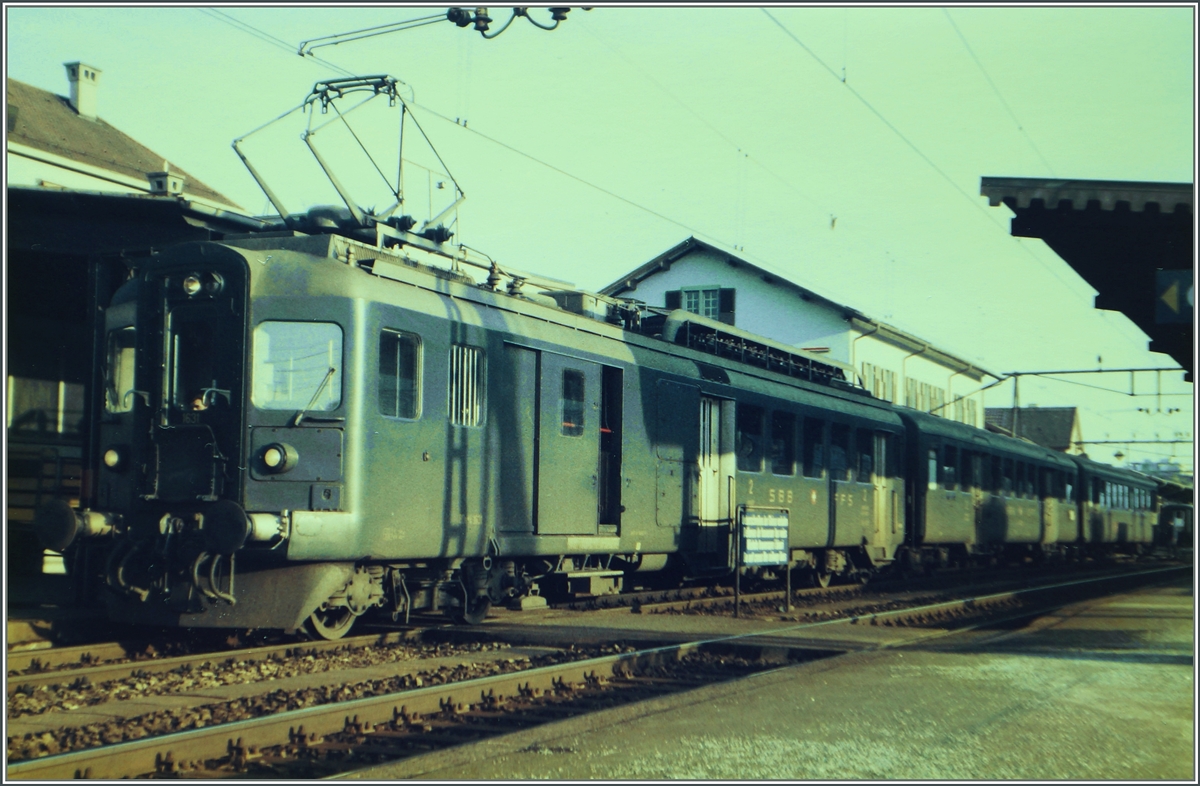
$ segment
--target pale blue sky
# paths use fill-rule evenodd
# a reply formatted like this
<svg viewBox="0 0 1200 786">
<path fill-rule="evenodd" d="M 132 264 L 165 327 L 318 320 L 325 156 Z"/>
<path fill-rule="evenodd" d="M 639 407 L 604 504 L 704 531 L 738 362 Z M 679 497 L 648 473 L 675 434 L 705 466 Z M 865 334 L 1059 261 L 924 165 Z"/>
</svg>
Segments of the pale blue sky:
<svg viewBox="0 0 1200 786">
<path fill-rule="evenodd" d="M 1162 362 L 1115 320 L 1091 309 L 1091 290 L 1041 242 L 1008 236 L 1009 211 L 978 196 L 980 177 L 989 175 L 1192 182 L 1194 173 L 1195 20 L 1193 7 L 905 7 L 776 7 L 769 11 L 789 33 L 756 8 L 601 8 L 573 10 L 555 32 L 540 31 L 521 19 L 493 41 L 446 23 L 318 50 L 317 55 L 352 73 L 392 73 L 416 91 L 416 115 L 468 196 L 458 214 L 459 239 L 512 266 L 598 288 L 690 235 L 744 248 L 744 257 L 997 371 L 1092 367 L 1100 354 L 1106 366 L 1154 366 Z M 68 92 L 62 63 L 78 59 L 100 68 L 99 115 L 256 214 L 267 202 L 229 146 L 232 140 L 301 102 L 316 80 L 342 75 L 293 53 L 300 40 L 445 11 L 446 6 L 384 7 L 17 7 L 5 8 L 8 76 L 57 93 Z M 1191 435 L 1191 398 L 1163 399 L 1186 412 L 1152 417 L 1134 411 L 1152 400 L 1093 395 L 1077 385 L 1022 383 L 1022 403 L 1087 405 L 1085 439 Z M 297 122 L 246 143 L 253 159 L 287 184 L 283 201 L 292 211 L 337 199 L 313 169 Z M 502 148 L 476 130 L 650 210 L 640 209 Z M 224 14 L 294 47 L 290 52 L 236 26 Z M 395 113 L 379 112 L 377 134 L 394 133 Z M 1168 455 L 1170 448 L 1148 446 L 1122 451 L 1131 456 Z M 1128 381 L 1095 377 L 1087 382 L 1122 388 Z M 508 17 L 507 7 L 495 7 L 493 31 Z M 387 191 L 375 191 L 360 203 L 381 205 Z M 415 169 L 405 181 L 416 204 Z M 988 404 L 1007 405 L 1007 394 L 995 393 Z M 1173 393 L 1191 388 L 1169 376 Z"/>
</svg>

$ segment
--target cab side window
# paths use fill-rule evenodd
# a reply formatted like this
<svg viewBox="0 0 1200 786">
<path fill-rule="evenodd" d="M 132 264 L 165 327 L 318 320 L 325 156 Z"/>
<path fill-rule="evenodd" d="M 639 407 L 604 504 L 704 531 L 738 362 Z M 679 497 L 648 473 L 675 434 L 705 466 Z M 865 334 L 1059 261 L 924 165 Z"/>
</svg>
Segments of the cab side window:
<svg viewBox="0 0 1200 786">
<path fill-rule="evenodd" d="M 406 419 L 417 419 L 420 411 L 420 370 L 421 342 L 415 334 L 385 328 L 380 333 L 378 375 L 378 395 L 380 413 L 388 417 Z"/>
</svg>

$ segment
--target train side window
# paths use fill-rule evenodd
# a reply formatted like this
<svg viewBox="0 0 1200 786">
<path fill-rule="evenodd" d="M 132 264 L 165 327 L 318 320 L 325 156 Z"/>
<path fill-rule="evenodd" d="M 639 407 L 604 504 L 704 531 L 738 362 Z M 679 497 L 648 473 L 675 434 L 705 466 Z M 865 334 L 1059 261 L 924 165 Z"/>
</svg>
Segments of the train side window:
<svg viewBox="0 0 1200 786">
<path fill-rule="evenodd" d="M 1014 496 L 1022 498 L 1026 496 L 1027 473 L 1026 471 L 1028 467 L 1024 462 L 1016 461 L 1015 466 Z"/>
<path fill-rule="evenodd" d="M 421 341 L 415 334 L 386 329 L 380 333 L 379 350 L 378 385 L 379 407 L 381 414 L 392 418 L 417 419 L 420 411 L 420 373 Z"/>
<path fill-rule="evenodd" d="M 758 406 L 738 404 L 736 415 L 736 440 L 737 470 L 741 472 L 762 472 L 764 455 L 763 434 L 764 409 Z"/>
<path fill-rule="evenodd" d="M 964 478 L 968 478 L 972 487 L 981 491 L 985 491 L 984 470 L 984 464 L 987 457 L 978 453 L 972 452 L 968 454 L 964 453 L 963 467 L 964 471 Z"/>
<path fill-rule="evenodd" d="M 342 328 L 334 323 L 312 322 L 267 321 L 256 326 L 253 334 L 252 401 L 258 408 L 268 410 L 298 410 L 331 411 L 341 404 Z"/>
<path fill-rule="evenodd" d="M 936 448 L 931 448 L 928 452 L 928 490 L 936 490 L 938 486 L 938 477 L 939 471 L 938 454 Z"/>
<path fill-rule="evenodd" d="M 561 411 L 561 433 L 565 436 L 582 436 L 584 432 L 585 418 L 585 377 L 581 371 L 573 369 L 563 369 Z"/>
<path fill-rule="evenodd" d="M 842 481 L 849 480 L 852 474 L 850 446 L 850 427 L 845 425 L 833 424 L 831 429 L 829 465 L 830 469 L 830 476 L 833 480 Z"/>
<path fill-rule="evenodd" d="M 135 327 L 126 327 L 116 330 L 110 331 L 108 335 L 108 355 L 106 371 L 105 400 L 105 410 L 110 413 L 119 413 L 132 411 L 135 386 Z"/>
<path fill-rule="evenodd" d="M 450 351 L 448 412 L 450 423 L 457 426 L 475 427 L 481 425 L 483 409 L 483 349 L 462 345 L 453 345 Z"/>
<path fill-rule="evenodd" d="M 945 446 L 943 450 L 942 485 L 943 489 L 950 491 L 956 490 L 957 478 L 957 449 L 952 446 Z"/>
<path fill-rule="evenodd" d="M 856 436 L 856 446 L 858 458 L 858 469 L 857 480 L 861 483 L 870 483 L 871 479 L 873 460 L 873 441 L 872 432 L 867 429 L 858 429 Z"/>
<path fill-rule="evenodd" d="M 1002 461 L 999 457 L 992 457 L 991 462 L 991 473 L 989 491 L 996 494 L 1002 494 L 1003 484 Z"/>
<path fill-rule="evenodd" d="M 821 477 L 824 469 L 824 448 L 825 426 L 824 421 L 812 418 L 804 418 L 803 447 L 803 473 L 805 477 L 816 478 Z"/>
<path fill-rule="evenodd" d="M 1063 499 L 1069 503 L 1074 503 L 1074 485 L 1071 481 L 1070 476 L 1066 474 L 1065 481 Z"/>
<path fill-rule="evenodd" d="M 1010 459 L 1004 459 L 1002 465 L 1002 491 L 1005 496 L 1013 496 L 1014 492 L 1014 460 Z"/>
<path fill-rule="evenodd" d="M 785 476 L 791 476 L 795 474 L 795 463 L 794 459 L 795 449 L 795 416 L 789 413 L 776 411 L 772 413 L 770 455 L 771 472 L 776 475 Z"/>
</svg>

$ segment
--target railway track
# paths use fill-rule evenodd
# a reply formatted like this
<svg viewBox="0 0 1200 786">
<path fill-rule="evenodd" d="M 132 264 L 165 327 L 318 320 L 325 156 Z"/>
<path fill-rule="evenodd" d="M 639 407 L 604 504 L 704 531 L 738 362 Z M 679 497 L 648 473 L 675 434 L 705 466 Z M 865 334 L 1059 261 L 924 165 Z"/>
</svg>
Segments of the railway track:
<svg viewBox="0 0 1200 786">
<path fill-rule="evenodd" d="M 199 667 L 207 663 L 254 663 L 282 656 L 315 654 L 383 646 L 403 642 L 417 642 L 430 637 L 430 633 L 450 626 L 434 625 L 420 628 L 367 634 L 331 641 L 290 642 L 232 649 L 210 649 L 174 656 L 161 655 L 152 642 L 107 642 L 7 654 L 7 694 L 72 682 L 95 684 L 138 676 L 146 676 Z M 1061 568 L 1016 576 L 1000 575 L 963 585 L 960 572 L 906 582 L 888 581 L 793 590 L 792 601 L 800 609 L 820 604 L 881 596 L 898 591 L 916 593 L 938 591 L 987 593 L 1010 585 L 1077 575 L 1076 571 Z M 651 591 L 578 600 L 550 607 L 562 610 L 586 610 L 627 609 L 650 614 L 717 612 L 733 610 L 735 601 L 732 588 L 706 587 Z M 778 603 L 784 599 L 783 589 L 742 594 L 740 600 L 747 614 L 776 614 Z M 843 607 L 827 611 L 829 617 L 853 615 L 862 610 L 843 603 Z M 1104 575 L 1118 575 L 1129 570 L 1131 565 L 1107 569 Z"/>
<path fill-rule="evenodd" d="M 245 648 L 205 651 L 176 656 L 156 657 L 136 650 L 131 657 L 128 645 L 112 642 L 60 648 L 8 657 L 7 691 L 10 695 L 20 690 L 80 680 L 96 683 L 138 675 L 146 676 L 197 667 L 210 662 L 230 662 L 253 663 L 281 656 L 287 657 L 376 647 L 405 642 L 419 641 L 428 633 L 428 629 L 414 629 L 406 631 L 361 635 L 334 641 L 293 642 Z"/>
<path fill-rule="evenodd" d="M 764 631 L 551 664 L 431 686 L 410 687 L 377 695 L 282 711 L 208 727 L 15 762 L 10 737 L 9 779 L 113 778 L 155 775 L 162 777 L 315 777 L 361 767 L 374 761 L 399 758 L 461 744 L 632 701 L 730 679 L 791 660 L 827 655 L 801 643 L 804 634 L 829 625 L 862 625 L 907 629 L 899 646 L 1021 616 L 1029 616 L 1082 599 L 1173 576 L 1188 567 L 1161 568 L 1090 577 L 900 609 L 884 609 L 855 616 L 778 626 Z"/>
</svg>

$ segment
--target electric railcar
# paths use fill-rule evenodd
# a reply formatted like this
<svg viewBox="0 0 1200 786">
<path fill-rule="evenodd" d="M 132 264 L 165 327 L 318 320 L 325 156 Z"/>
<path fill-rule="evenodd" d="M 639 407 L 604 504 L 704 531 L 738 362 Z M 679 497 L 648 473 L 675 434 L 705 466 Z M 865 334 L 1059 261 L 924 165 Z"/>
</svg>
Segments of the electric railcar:
<svg viewBox="0 0 1200 786">
<path fill-rule="evenodd" d="M 846 367 L 684 311 L 665 312 L 576 290 L 524 295 L 518 279 L 502 290 L 495 275 L 483 286 L 456 272 L 416 262 L 401 251 L 340 236 L 289 234 L 180 245 L 152 257 L 119 289 L 104 312 L 103 400 L 97 402 L 94 487 L 80 511 L 59 502 L 40 510 L 36 527 L 46 548 L 65 550 L 79 580 L 102 582 L 110 617 L 121 622 L 198 627 L 307 629 L 312 636 L 338 638 L 364 613 L 404 616 L 414 609 L 442 609 L 468 621 L 480 621 L 491 605 L 539 591 L 596 594 L 618 591 L 641 572 L 696 578 L 728 576 L 737 566 L 735 525 L 745 509 L 769 508 L 786 517 L 788 558 L 823 584 L 835 575 L 864 579 L 887 565 L 929 566 L 964 560 L 1135 548 L 1153 539 L 1154 484 L 1143 477 L 881 402 L 846 382 Z"/>
</svg>

